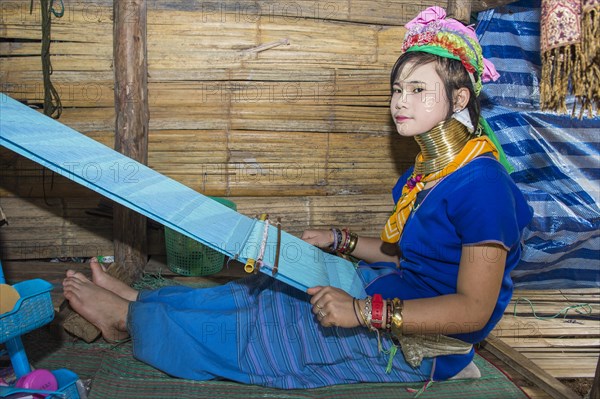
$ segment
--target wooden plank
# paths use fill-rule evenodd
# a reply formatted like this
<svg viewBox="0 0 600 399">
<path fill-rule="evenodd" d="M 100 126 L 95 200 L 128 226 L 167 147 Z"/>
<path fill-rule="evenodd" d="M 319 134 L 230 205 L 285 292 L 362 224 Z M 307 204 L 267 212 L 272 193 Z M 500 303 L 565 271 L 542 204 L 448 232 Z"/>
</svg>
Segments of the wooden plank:
<svg viewBox="0 0 600 399">
<path fill-rule="evenodd" d="M 482 345 L 486 349 L 505 362 L 517 372 L 549 394 L 552 398 L 566 398 L 571 399 L 580 398 L 577 394 L 546 372 L 546 371 L 505 343 L 498 339 L 491 333 Z"/>
<path fill-rule="evenodd" d="M 559 337 L 564 336 L 591 337 L 597 337 L 600 330 L 600 320 L 580 320 L 576 323 L 565 322 L 563 319 L 540 320 L 534 317 L 524 317 L 508 315 L 505 314 L 494 330 L 495 334 L 500 337 L 505 337 L 509 334 L 520 339 L 536 339 L 540 337 Z"/>
<path fill-rule="evenodd" d="M 568 354 L 568 359 L 565 355 L 561 356 L 559 355 L 551 356 L 547 353 L 545 357 L 538 354 L 524 353 L 525 356 L 549 374 L 556 378 L 593 378 L 598 358 L 598 353 L 590 354 L 591 356 L 587 356 Z"/>
<path fill-rule="evenodd" d="M 596 296 L 600 295 L 597 288 L 572 288 L 568 289 L 562 289 L 558 290 L 554 289 L 542 290 L 515 289 L 514 292 L 513 297 L 523 296 L 524 297 L 545 296 L 556 295 L 560 296 L 572 294 L 573 295 L 583 295 L 587 294 Z"/>
<path fill-rule="evenodd" d="M 550 350 L 554 349 L 559 350 L 568 350 L 572 348 L 586 348 L 583 350 L 588 350 L 587 348 L 594 349 L 600 349 L 600 337 L 588 338 L 556 338 L 540 337 L 535 340 L 528 340 L 526 342 L 515 337 L 507 336 L 505 337 L 497 337 L 508 344 L 512 347 L 519 350 L 524 349 L 530 350 L 534 348 L 540 348 L 544 350 Z"/>
<path fill-rule="evenodd" d="M 595 375 L 591 390 L 589 395 L 589 399 L 600 399 L 600 357 L 599 357 L 596 368 Z"/>
<path fill-rule="evenodd" d="M 336 0 L 323 3 L 310 0 L 299 0 L 292 3 L 284 3 L 274 0 L 266 0 L 258 3 L 254 1 L 240 1 L 233 3 L 205 3 L 187 4 L 183 7 L 179 2 L 171 1 L 163 1 L 154 3 L 151 11 L 149 22 L 153 24 L 165 24 L 182 23 L 190 25 L 201 21 L 205 23 L 217 21 L 226 22 L 240 21 L 255 22 L 261 17 L 266 18 L 280 17 L 292 22 L 299 23 L 304 20 L 327 21 L 337 21 L 341 20 L 362 23 L 385 25 L 403 25 L 415 16 L 423 9 L 431 5 L 447 6 L 447 2 L 438 2 L 428 1 L 417 3 L 406 0 L 393 0 L 382 3 L 376 0 L 354 0 L 346 1 Z"/>
<path fill-rule="evenodd" d="M 507 374 L 507 376 L 525 392 L 530 398 L 545 399 L 552 399 L 550 395 L 517 372 L 505 362 L 500 359 L 485 348 L 480 346 L 477 351 L 480 355 Z"/>
<path fill-rule="evenodd" d="M 521 304 L 526 304 L 529 299 L 533 304 L 540 303 L 545 303 L 550 302 L 560 304 L 558 303 L 566 304 L 566 306 L 574 304 L 587 303 L 597 305 L 600 301 L 600 295 L 597 290 L 583 289 L 576 290 L 568 290 L 563 292 L 559 291 L 554 291 L 546 293 L 542 292 L 524 293 L 520 295 L 515 292 L 511 303 L 507 309 L 508 311 L 517 302 Z"/>
<path fill-rule="evenodd" d="M 600 352 L 600 327 L 597 316 L 599 312 L 597 303 L 598 291 L 594 289 L 576 289 L 572 290 L 516 290 L 511 303 L 506 310 L 505 316 L 494 331 L 498 338 L 556 378 L 589 378 L 593 376 L 595 363 Z M 553 316 L 566 309 L 570 309 L 566 317 L 543 318 L 539 316 Z M 517 316 L 513 315 L 516 307 Z M 538 317 L 533 316 L 534 311 Z"/>
<path fill-rule="evenodd" d="M 476 0 L 471 2 L 471 8 L 472 12 L 479 12 L 493 8 L 500 7 L 504 5 L 510 4 L 515 2 L 517 0 Z"/>
<path fill-rule="evenodd" d="M 600 304 L 596 304 L 587 299 L 594 299 L 590 298 L 580 297 L 579 302 L 561 301 L 555 300 L 545 301 L 539 300 L 528 302 L 521 300 L 517 302 L 514 300 L 510 302 L 505 313 L 509 314 L 528 315 L 536 315 L 542 318 L 547 317 L 555 317 L 559 319 L 567 319 L 591 317 L 596 317 L 600 315 Z"/>
<path fill-rule="evenodd" d="M 534 386 L 535 387 L 521 387 L 521 388 L 525 393 L 528 397 L 530 399 L 552 399 L 549 395 L 539 388 Z"/>
<path fill-rule="evenodd" d="M 471 19 L 471 0 L 448 0 L 447 14 L 448 16 L 464 23 L 465 24 L 469 24 Z"/>
</svg>

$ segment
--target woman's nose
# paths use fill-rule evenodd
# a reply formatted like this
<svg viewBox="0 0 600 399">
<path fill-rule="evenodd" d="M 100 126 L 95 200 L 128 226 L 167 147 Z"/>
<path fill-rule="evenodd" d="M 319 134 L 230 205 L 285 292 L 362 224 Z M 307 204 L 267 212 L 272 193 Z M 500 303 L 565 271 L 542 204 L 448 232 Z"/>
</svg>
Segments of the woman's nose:
<svg viewBox="0 0 600 399">
<path fill-rule="evenodd" d="M 395 104 L 394 105 L 396 109 L 399 109 L 403 107 L 406 103 L 406 98 L 404 93 L 400 94 L 399 94 L 395 100 Z"/>
</svg>

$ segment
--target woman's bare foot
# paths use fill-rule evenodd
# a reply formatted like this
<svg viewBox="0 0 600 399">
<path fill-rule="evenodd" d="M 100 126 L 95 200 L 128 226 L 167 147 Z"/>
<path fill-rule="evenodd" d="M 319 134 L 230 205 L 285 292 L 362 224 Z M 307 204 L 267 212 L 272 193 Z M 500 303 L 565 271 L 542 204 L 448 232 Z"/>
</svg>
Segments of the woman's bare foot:
<svg viewBox="0 0 600 399">
<path fill-rule="evenodd" d="M 80 273 L 76 272 L 66 277 L 63 283 L 64 295 L 74 310 L 91 323 L 101 330 L 103 338 L 109 341 L 117 341 L 127 338 L 129 335 L 126 328 L 126 321 L 128 310 L 129 302 L 123 298 L 95 284 Z"/>
<path fill-rule="evenodd" d="M 128 301 L 135 301 L 138 296 L 138 291 L 134 289 L 122 281 L 108 274 L 102 265 L 98 261 L 96 257 L 90 259 L 90 266 L 92 273 L 92 282 L 98 286 L 112 292 L 117 295 Z M 66 274 L 68 278 L 75 274 L 75 272 L 69 269 Z"/>
</svg>

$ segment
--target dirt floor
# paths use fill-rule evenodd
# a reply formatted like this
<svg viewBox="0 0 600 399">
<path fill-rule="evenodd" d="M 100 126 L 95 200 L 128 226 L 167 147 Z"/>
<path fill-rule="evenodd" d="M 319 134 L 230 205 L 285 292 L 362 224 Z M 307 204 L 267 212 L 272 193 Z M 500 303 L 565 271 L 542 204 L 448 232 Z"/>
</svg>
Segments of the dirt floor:
<svg viewBox="0 0 600 399">
<path fill-rule="evenodd" d="M 593 378 L 574 378 L 572 379 L 559 379 L 561 382 L 570 388 L 575 392 L 584 398 L 590 391 L 593 383 Z"/>
</svg>

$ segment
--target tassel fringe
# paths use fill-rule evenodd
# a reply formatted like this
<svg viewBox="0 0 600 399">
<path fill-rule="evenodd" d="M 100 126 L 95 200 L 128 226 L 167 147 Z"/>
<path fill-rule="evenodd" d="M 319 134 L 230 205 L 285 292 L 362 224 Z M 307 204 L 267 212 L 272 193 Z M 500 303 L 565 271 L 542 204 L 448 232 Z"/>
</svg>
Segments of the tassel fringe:
<svg viewBox="0 0 600 399">
<path fill-rule="evenodd" d="M 567 113 L 566 99 L 569 94 L 575 95 L 575 102 L 570 116 L 575 117 L 576 110 L 579 106 L 579 116 L 580 120 L 584 115 L 591 118 L 600 110 L 600 41 L 596 38 L 600 37 L 600 6 L 588 7 L 584 6 L 581 22 L 582 28 L 581 43 L 572 44 L 560 47 L 553 48 L 543 52 L 542 57 L 542 77 L 540 85 L 540 91 L 541 109 L 561 113 Z"/>
</svg>

